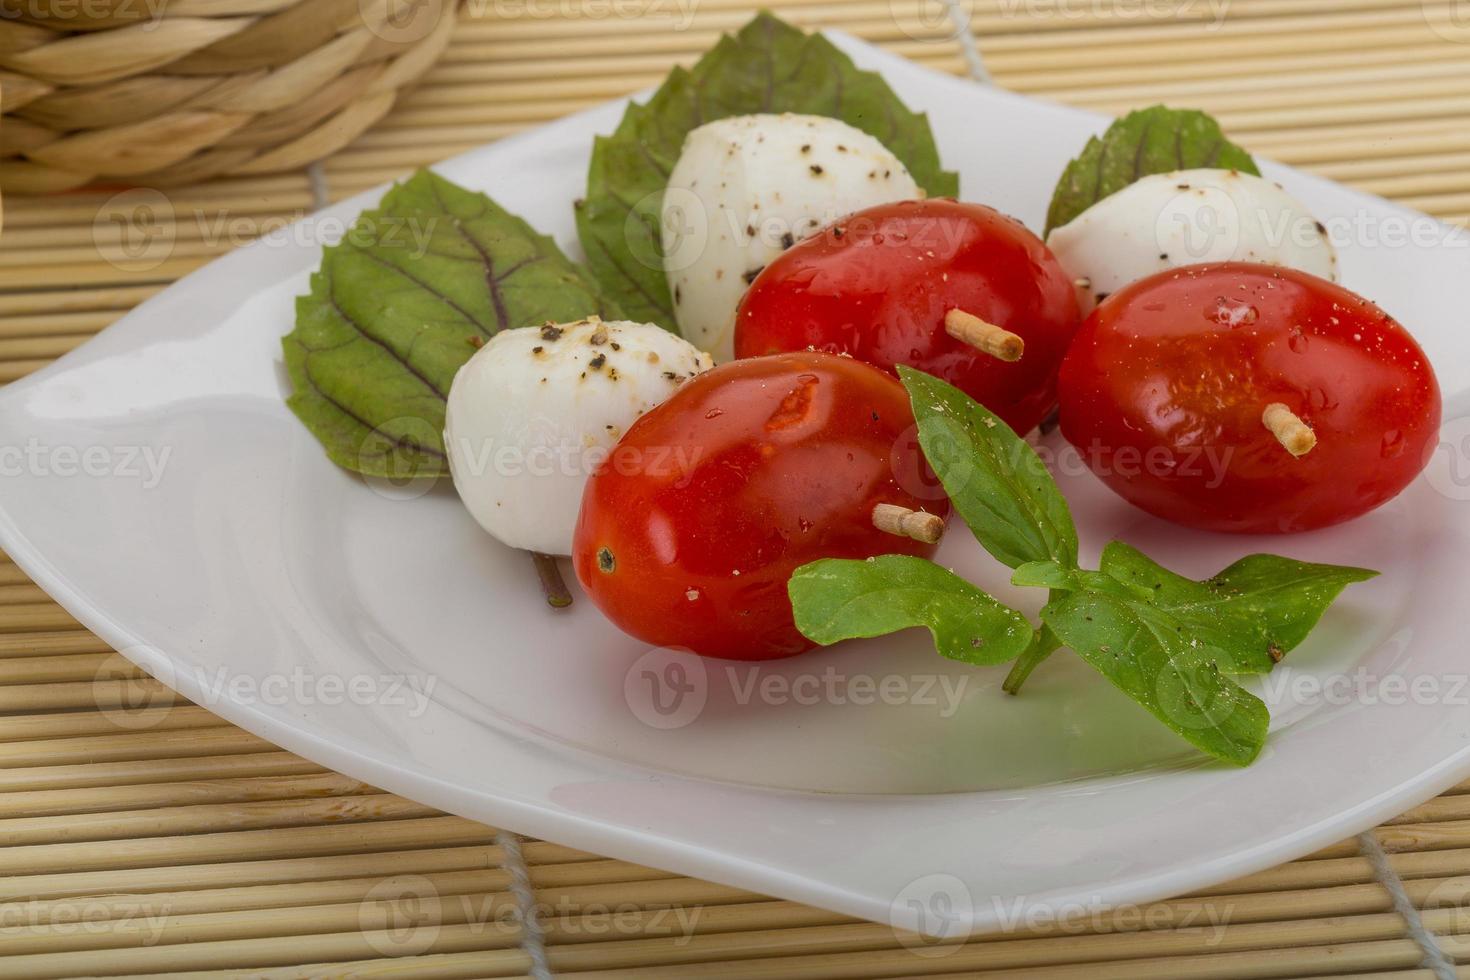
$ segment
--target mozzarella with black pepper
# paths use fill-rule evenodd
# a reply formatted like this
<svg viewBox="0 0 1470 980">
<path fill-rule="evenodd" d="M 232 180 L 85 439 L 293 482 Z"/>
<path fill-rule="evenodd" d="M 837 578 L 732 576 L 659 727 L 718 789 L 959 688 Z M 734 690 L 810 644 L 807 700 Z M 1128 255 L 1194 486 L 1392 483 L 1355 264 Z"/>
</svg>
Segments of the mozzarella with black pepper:
<svg viewBox="0 0 1470 980">
<path fill-rule="evenodd" d="M 658 325 L 590 318 L 579 322 L 504 330 L 495 335 L 456 373 L 448 397 L 444 438 L 454 485 L 467 508 L 485 530 L 509 546 L 554 555 L 569 555 L 584 483 L 638 416 L 663 401 L 686 380 L 712 366 L 711 357 Z"/>
<path fill-rule="evenodd" d="M 663 195 L 661 218 L 662 254 L 681 334 L 722 361 L 732 357 L 735 313 L 745 289 L 762 268 L 787 248 L 821 228 L 866 207 L 918 197 L 921 192 L 902 163 L 875 138 L 837 119 L 793 114 L 764 114 L 720 119 L 689 132 Z"/>
</svg>

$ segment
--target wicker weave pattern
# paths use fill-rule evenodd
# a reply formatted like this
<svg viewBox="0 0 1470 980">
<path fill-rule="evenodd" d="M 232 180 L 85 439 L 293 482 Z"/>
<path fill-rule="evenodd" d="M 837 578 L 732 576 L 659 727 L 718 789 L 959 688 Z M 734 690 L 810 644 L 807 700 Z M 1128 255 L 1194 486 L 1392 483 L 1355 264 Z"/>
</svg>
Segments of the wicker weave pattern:
<svg viewBox="0 0 1470 980">
<path fill-rule="evenodd" d="M 101 180 L 167 185 L 225 175 L 259 174 L 297 169 L 342 149 L 390 110 L 399 94 L 427 71 L 447 44 L 455 22 L 456 0 L 177 0 L 149 3 L 138 0 L 96 0 L 81 7 L 44 0 L 0 0 L 0 187 L 26 193 L 65 190 Z"/>
</svg>

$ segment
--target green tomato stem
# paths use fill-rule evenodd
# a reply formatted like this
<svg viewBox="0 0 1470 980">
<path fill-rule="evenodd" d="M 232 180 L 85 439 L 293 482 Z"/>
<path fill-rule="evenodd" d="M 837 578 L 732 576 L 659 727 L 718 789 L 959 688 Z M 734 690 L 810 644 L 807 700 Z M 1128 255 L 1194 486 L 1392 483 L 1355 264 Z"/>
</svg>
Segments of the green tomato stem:
<svg viewBox="0 0 1470 980">
<path fill-rule="evenodd" d="M 563 579 L 555 557 L 537 552 L 530 552 L 548 605 L 557 609 L 566 608 L 572 604 L 572 596 Z"/>
<path fill-rule="evenodd" d="M 1016 695 L 1033 670 L 1061 646 L 1061 642 L 1049 627 L 1043 626 L 1036 634 L 1031 644 L 1015 662 L 1010 672 L 1003 683 L 1002 688 L 1007 694 Z"/>
</svg>

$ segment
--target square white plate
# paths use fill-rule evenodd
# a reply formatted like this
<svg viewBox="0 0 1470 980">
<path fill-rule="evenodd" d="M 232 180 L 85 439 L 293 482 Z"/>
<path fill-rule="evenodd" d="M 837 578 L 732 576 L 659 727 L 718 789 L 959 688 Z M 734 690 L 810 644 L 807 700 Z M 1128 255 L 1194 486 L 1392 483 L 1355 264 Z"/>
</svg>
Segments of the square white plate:
<svg viewBox="0 0 1470 980">
<path fill-rule="evenodd" d="M 1366 828 L 1470 775 L 1470 693 L 1464 689 L 1463 585 L 1470 576 L 1470 493 L 1454 453 L 1438 452 L 1428 474 L 1391 505 L 1344 528 L 1291 538 L 1254 540 L 1189 533 L 1154 521 L 1117 500 L 1063 453 L 1059 468 L 1089 555 L 1119 535 L 1187 574 L 1207 575 L 1254 549 L 1381 568 L 1383 577 L 1349 591 L 1310 639 L 1264 687 L 1276 721 L 1268 749 L 1245 771 L 1206 764 L 1067 653 L 1052 658 L 1015 700 L 998 692 L 1003 669 L 972 669 L 937 657 L 922 634 L 848 645 L 769 665 L 671 664 L 611 628 L 585 599 L 565 614 L 546 610 L 525 559 L 483 536 L 447 488 L 409 497 L 337 470 L 285 406 L 279 343 L 320 248 L 380 192 L 357 197 L 212 263 L 141 306 L 81 349 L 0 393 L 0 447 L 12 447 L 0 493 L 0 544 L 80 621 L 183 694 L 283 747 L 370 782 L 453 812 L 574 846 L 932 933 L 997 928 L 1038 915 L 1155 899 L 1262 869 Z M 1462 322 L 1470 287 L 1470 248 L 1425 217 L 1275 165 L 1268 172 L 1353 240 L 1342 242 L 1343 280 L 1411 325 L 1430 354 L 1450 399 L 1449 434 L 1467 436 L 1454 408 L 1470 383 L 1470 333 Z M 862 66 L 881 70 L 908 105 L 929 111 L 946 164 L 961 171 L 964 196 L 1003 208 L 1038 229 L 1058 171 L 1105 120 L 934 73 L 845 37 L 837 40 Z M 593 135 L 613 130 L 623 106 L 617 102 L 464 155 L 436 168 L 454 181 L 487 192 L 577 253 L 572 217 Z M 1003 572 L 961 531 L 949 536 L 943 560 L 1013 600 Z"/>
</svg>

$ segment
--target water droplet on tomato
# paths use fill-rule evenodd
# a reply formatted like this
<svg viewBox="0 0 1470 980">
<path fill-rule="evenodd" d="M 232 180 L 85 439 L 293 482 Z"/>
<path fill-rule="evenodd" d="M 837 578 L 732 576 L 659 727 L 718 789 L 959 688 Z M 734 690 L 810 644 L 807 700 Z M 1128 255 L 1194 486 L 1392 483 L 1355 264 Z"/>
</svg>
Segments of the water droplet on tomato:
<svg viewBox="0 0 1470 980">
<path fill-rule="evenodd" d="M 1313 388 L 1308 393 L 1308 404 L 1316 412 L 1331 410 L 1338 406 L 1338 401 L 1330 396 L 1325 388 Z"/>
<path fill-rule="evenodd" d="M 1205 316 L 1207 320 L 1235 329 L 1255 323 L 1259 315 L 1257 308 L 1242 300 L 1222 297 L 1217 297 L 1212 308 L 1206 311 Z"/>
<path fill-rule="evenodd" d="M 1309 339 L 1299 326 L 1293 326 L 1289 334 L 1288 343 L 1291 350 L 1296 353 L 1301 354 L 1306 352 L 1309 346 Z"/>
<path fill-rule="evenodd" d="M 819 379 L 813 374 L 806 373 L 796 376 L 797 386 L 787 394 L 767 420 L 764 427 L 768 432 L 790 427 L 806 421 L 813 409 L 813 389 L 819 384 Z"/>
<path fill-rule="evenodd" d="M 719 408 L 713 408 L 706 412 L 704 417 L 707 419 L 714 419 L 724 415 L 724 410 Z"/>
<path fill-rule="evenodd" d="M 1392 459 L 1402 455 L 1405 450 L 1405 441 L 1402 431 L 1398 429 L 1391 429 L 1384 434 L 1381 445 L 1381 456 L 1386 459 Z"/>
</svg>

